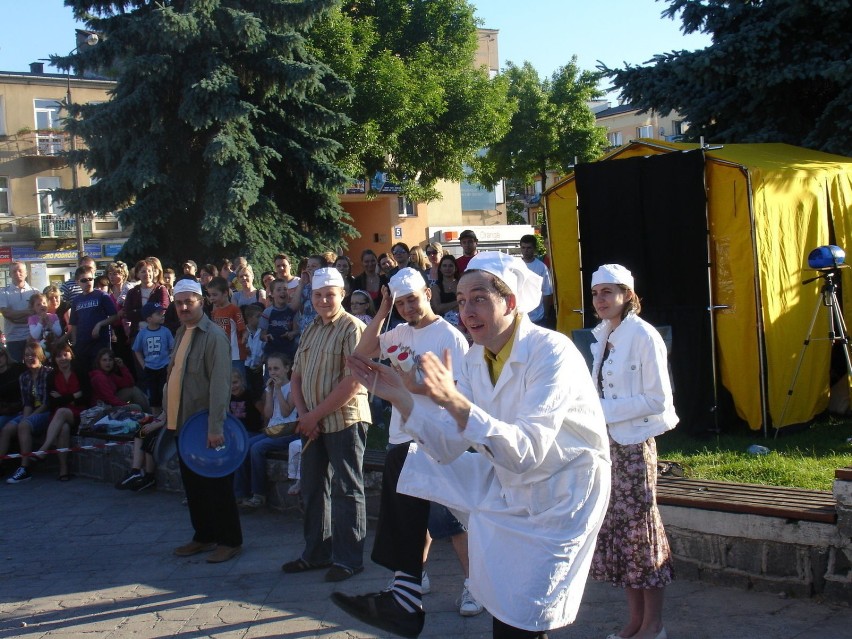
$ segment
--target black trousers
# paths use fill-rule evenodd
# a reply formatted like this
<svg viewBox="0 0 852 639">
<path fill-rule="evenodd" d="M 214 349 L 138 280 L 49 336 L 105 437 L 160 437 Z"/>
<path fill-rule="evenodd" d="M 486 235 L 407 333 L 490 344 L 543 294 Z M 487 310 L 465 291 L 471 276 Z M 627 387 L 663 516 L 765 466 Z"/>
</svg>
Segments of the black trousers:
<svg viewBox="0 0 852 639">
<path fill-rule="evenodd" d="M 493 639 L 548 639 L 547 632 L 528 631 L 511 626 L 493 617 L 492 632 Z"/>
<path fill-rule="evenodd" d="M 387 452 L 383 474 L 379 517 L 373 549 L 371 557 L 374 562 L 393 571 L 400 571 L 419 577 L 423 567 L 423 555 L 429 516 L 430 502 L 417 498 L 397 493 L 397 485 L 409 448 L 409 443 L 391 446 Z"/>
<path fill-rule="evenodd" d="M 242 545 L 242 535 L 238 509 L 234 493 L 234 474 L 219 478 L 210 478 L 199 475 L 186 466 L 179 457 L 181 475 L 187 498 L 191 521 L 194 531 L 193 541 L 205 543 L 214 542 L 223 545 L 233 547 Z"/>
</svg>

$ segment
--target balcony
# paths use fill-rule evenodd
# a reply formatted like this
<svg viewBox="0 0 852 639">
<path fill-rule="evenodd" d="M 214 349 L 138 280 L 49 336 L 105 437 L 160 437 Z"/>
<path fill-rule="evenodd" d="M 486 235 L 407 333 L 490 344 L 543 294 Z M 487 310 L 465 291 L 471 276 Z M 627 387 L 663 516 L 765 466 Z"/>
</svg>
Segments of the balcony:
<svg viewBox="0 0 852 639">
<path fill-rule="evenodd" d="M 51 129 L 50 130 L 20 131 L 14 136 L 10 136 L 10 141 L 15 145 L 18 156 L 25 157 L 54 158 L 59 159 L 60 154 L 69 149 L 69 138 L 66 132 Z"/>
<path fill-rule="evenodd" d="M 76 238 L 76 220 L 71 217 L 60 216 L 51 214 L 40 215 L 40 238 L 45 239 L 58 238 L 56 239 L 69 238 Z M 85 237 L 92 237 L 92 220 L 84 220 L 83 225 L 83 231 Z"/>
</svg>

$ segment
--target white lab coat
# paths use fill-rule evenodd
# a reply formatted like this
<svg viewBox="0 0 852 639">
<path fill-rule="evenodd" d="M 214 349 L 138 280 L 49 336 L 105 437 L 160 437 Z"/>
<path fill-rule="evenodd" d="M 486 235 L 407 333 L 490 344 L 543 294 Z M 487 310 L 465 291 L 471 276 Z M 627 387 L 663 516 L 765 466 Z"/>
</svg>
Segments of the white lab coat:
<svg viewBox="0 0 852 639">
<path fill-rule="evenodd" d="M 424 397 L 415 397 L 415 407 L 402 428 L 414 438 L 398 484 L 399 492 L 439 502 L 468 517 L 471 592 L 493 616 L 510 625 L 530 631 L 545 631 L 573 623 L 582 597 L 598 531 L 607 508 L 610 486 L 610 462 L 606 430 L 598 398 L 582 357 L 566 336 L 534 326 L 524 315 L 518 327 L 512 352 L 495 387 L 491 382 L 482 346 L 473 346 L 465 358 L 457 387 L 473 404 L 465 429 L 461 431 L 449 414 Z M 478 453 L 464 452 L 472 446 Z"/>
</svg>

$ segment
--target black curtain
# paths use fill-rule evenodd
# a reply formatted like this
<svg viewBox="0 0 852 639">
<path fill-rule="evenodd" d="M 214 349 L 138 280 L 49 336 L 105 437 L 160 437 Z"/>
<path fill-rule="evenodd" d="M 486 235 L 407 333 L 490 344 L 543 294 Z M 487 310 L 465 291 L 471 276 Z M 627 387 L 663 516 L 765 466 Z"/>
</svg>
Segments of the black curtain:
<svg viewBox="0 0 852 639">
<path fill-rule="evenodd" d="M 706 199 L 704 185 L 704 154 L 699 150 L 577 165 L 576 175 L 586 328 L 597 323 L 591 303 L 590 287 L 591 275 L 603 263 L 620 263 L 632 271 L 642 306 L 641 317 L 654 325 L 670 325 L 673 333 L 670 357 L 676 409 L 681 420 L 679 428 L 698 433 L 714 428 L 710 322 L 708 310 L 710 303 L 708 271 Z"/>
</svg>

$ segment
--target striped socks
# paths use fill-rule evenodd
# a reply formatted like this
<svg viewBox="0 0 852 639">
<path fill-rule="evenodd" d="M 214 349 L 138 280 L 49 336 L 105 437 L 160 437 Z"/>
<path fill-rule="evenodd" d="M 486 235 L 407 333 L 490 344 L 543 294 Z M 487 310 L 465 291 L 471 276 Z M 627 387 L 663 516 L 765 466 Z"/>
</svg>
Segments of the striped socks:
<svg viewBox="0 0 852 639">
<path fill-rule="evenodd" d="M 415 576 L 399 571 L 395 571 L 392 585 L 390 589 L 396 601 L 406 612 L 413 613 L 422 609 L 422 588 L 420 579 L 420 575 Z"/>
</svg>

